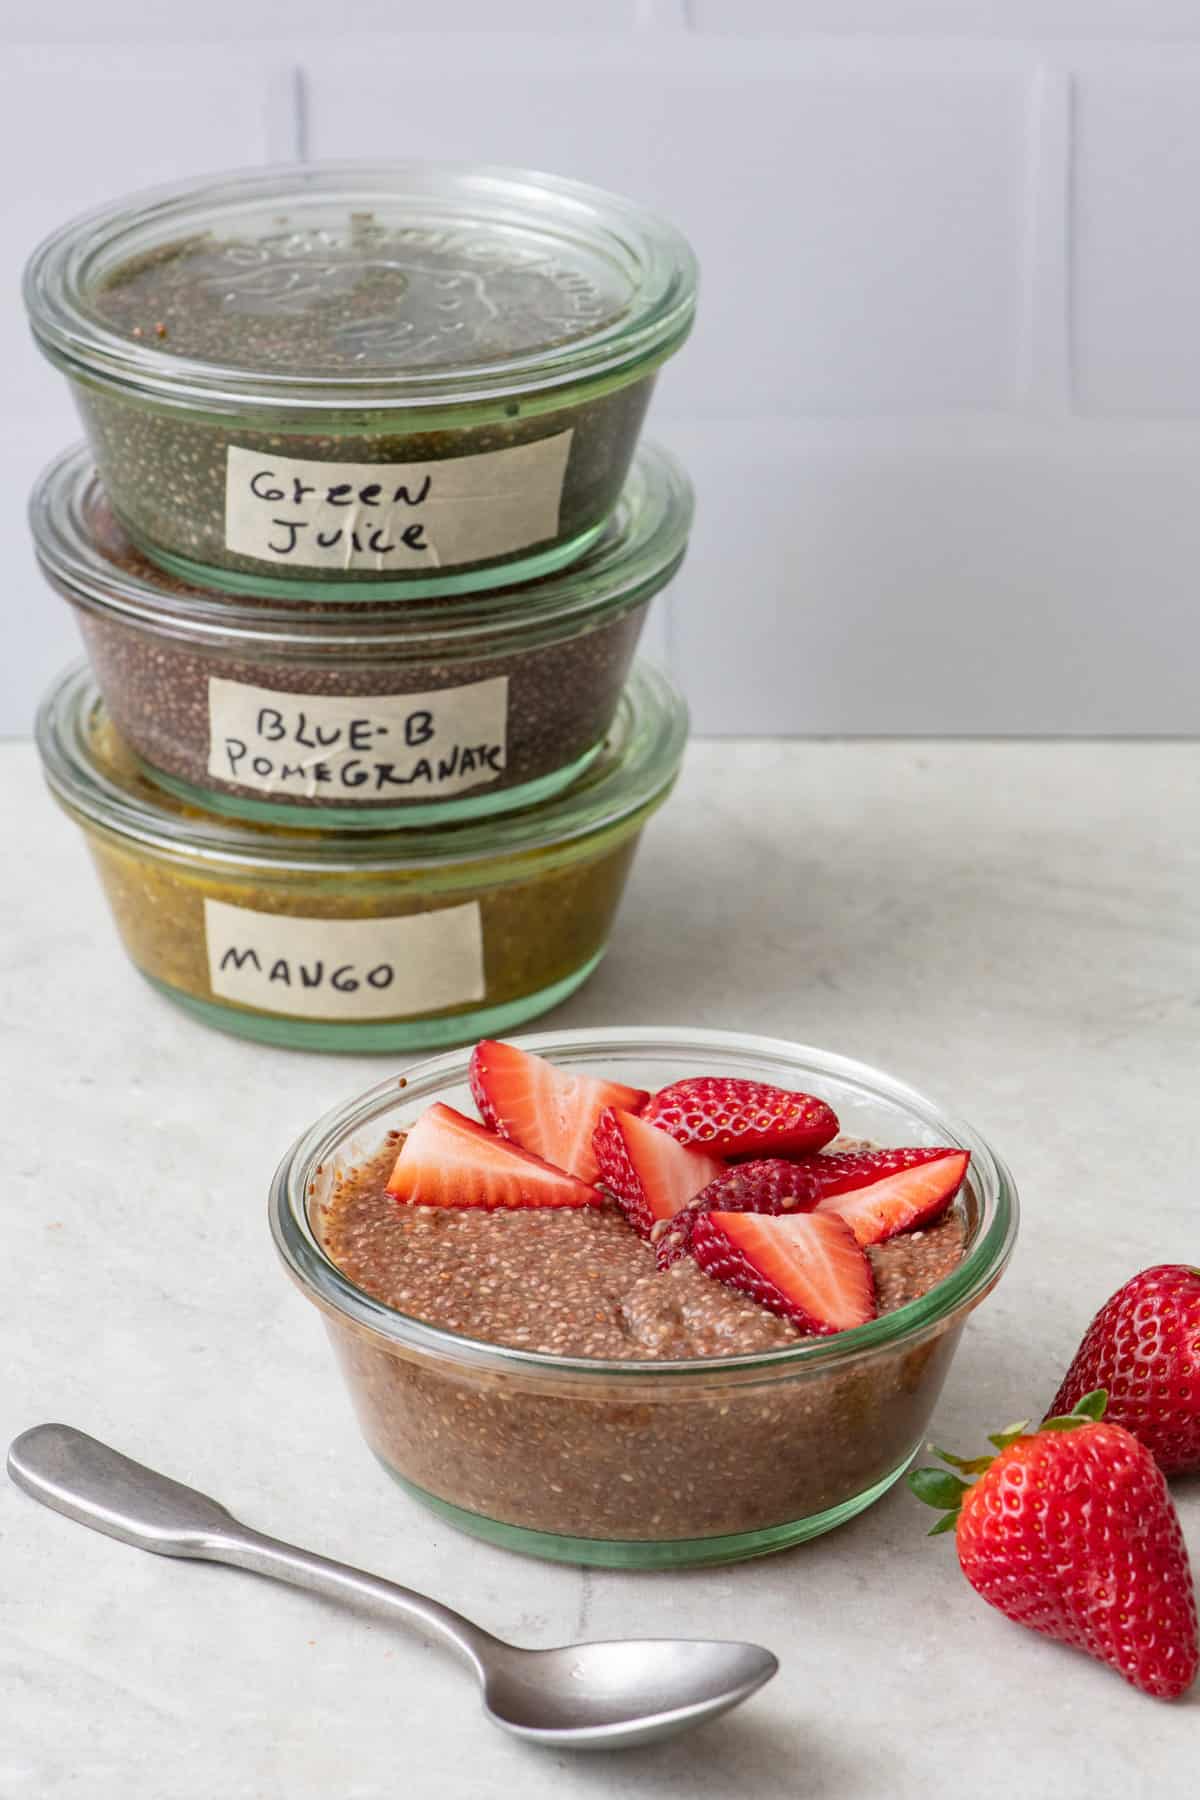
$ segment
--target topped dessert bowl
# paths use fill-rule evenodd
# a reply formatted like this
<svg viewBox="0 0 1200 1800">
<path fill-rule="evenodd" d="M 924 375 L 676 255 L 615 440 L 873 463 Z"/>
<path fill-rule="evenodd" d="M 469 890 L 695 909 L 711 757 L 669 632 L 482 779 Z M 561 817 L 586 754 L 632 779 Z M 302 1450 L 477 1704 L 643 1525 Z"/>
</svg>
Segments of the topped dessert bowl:
<svg viewBox="0 0 1200 1800">
<path fill-rule="evenodd" d="M 471 1056 L 462 1049 L 428 1060 L 324 1116 L 292 1147 L 277 1171 L 270 1198 L 271 1231 L 288 1274 L 321 1312 L 368 1445 L 400 1486 L 453 1524 L 504 1547 L 581 1565 L 663 1567 L 732 1561 L 784 1548 L 842 1524 L 882 1496 L 919 1449 L 966 1319 L 1001 1277 L 1016 1239 L 1017 1195 L 1006 1167 L 976 1131 L 885 1072 L 811 1047 L 746 1034 L 669 1028 L 558 1031 L 520 1041 L 560 1071 L 653 1092 L 689 1078 L 720 1076 L 810 1094 L 833 1109 L 841 1135 L 827 1149 L 906 1146 L 916 1156 L 968 1151 L 967 1173 L 936 1221 L 858 1253 L 870 1259 L 878 1316 L 826 1335 L 808 1335 L 686 1258 L 667 1271 L 612 1205 L 447 1210 L 446 1203 L 405 1205 L 385 1187 L 398 1151 L 415 1145 L 417 1120 L 472 1113 Z M 823 1153 L 802 1161 L 827 1168 Z"/>
<path fill-rule="evenodd" d="M 127 534 L 148 556 L 189 582 L 252 594 L 287 594 L 303 582 L 334 598 L 457 593 L 533 577 L 569 563 L 597 536 L 624 483 L 657 370 L 688 336 L 695 304 L 696 268 L 689 246 L 673 228 L 618 195 L 527 170 L 412 162 L 291 165 L 202 179 L 126 197 L 69 222 L 37 249 L 26 270 L 25 299 L 36 342 L 70 381 L 103 485 Z"/>
</svg>

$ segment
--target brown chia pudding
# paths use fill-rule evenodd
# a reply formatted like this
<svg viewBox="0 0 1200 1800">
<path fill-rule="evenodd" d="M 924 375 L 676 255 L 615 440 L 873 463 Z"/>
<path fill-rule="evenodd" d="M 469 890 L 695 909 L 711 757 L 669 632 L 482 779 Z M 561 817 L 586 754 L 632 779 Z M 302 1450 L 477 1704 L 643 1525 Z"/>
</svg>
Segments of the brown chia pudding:
<svg viewBox="0 0 1200 1800">
<path fill-rule="evenodd" d="M 69 453 L 48 469 L 32 495 L 31 518 L 40 561 L 50 583 L 71 602 L 110 714 L 129 745 L 154 774 L 188 798 L 238 816 L 284 822 L 306 811 L 315 823 L 375 826 L 468 817 L 527 805 L 567 785 L 609 730 L 649 604 L 680 565 L 692 516 L 687 478 L 667 453 L 645 446 L 621 502 L 597 543 L 572 570 L 493 595 L 364 604 L 353 616 L 317 601 L 241 600 L 193 588 L 147 561 L 116 522 L 83 448 Z"/>
<path fill-rule="evenodd" d="M 123 943 L 134 965 L 165 994 L 207 1022 L 249 1037 L 299 1048 L 373 1050 L 455 1043 L 521 1022 L 563 999 L 591 973 L 605 949 L 642 827 L 671 790 L 686 738 L 686 710 L 663 676 L 639 666 L 627 687 L 604 748 L 581 778 L 561 795 L 508 817 L 398 831 L 317 832 L 227 819 L 179 800 L 146 777 L 115 730 L 86 671 L 73 671 L 51 690 L 38 718 L 38 742 L 48 782 L 68 813 L 82 826 Z"/>
<path fill-rule="evenodd" d="M 372 1158 L 323 1185 L 316 1230 L 327 1255 L 363 1292 L 425 1323 L 540 1357 L 597 1358 L 624 1365 L 622 1375 L 575 1385 L 554 1380 L 549 1366 L 491 1374 L 407 1354 L 326 1309 L 326 1323 L 368 1441 L 387 1468 L 413 1487 L 465 1513 L 536 1531 L 541 1537 L 656 1544 L 701 1543 L 685 1560 L 708 1560 L 703 1540 L 744 1537 L 819 1516 L 886 1481 L 913 1452 L 958 1340 L 958 1319 L 904 1347 L 798 1381 L 733 1371 L 677 1386 L 656 1387 L 655 1365 L 787 1351 L 806 1342 L 794 1325 L 706 1275 L 688 1257 L 659 1274 L 650 1249 L 611 1207 L 500 1212 L 399 1206 L 384 1189 L 400 1143 L 396 1137 Z M 967 1212 L 958 1206 L 930 1229 L 870 1249 L 881 1315 L 922 1297 L 958 1268 L 969 1233 Z M 609 1560 L 602 1548 L 580 1560 Z"/>
<path fill-rule="evenodd" d="M 368 1445 L 400 1484 L 456 1525 L 498 1544 L 569 1562 L 647 1569 L 736 1560 L 799 1542 L 844 1521 L 880 1497 L 920 1446 L 966 1317 L 999 1280 L 1016 1236 L 1016 1196 L 1007 1172 L 982 1137 L 884 1073 L 799 1044 L 683 1027 L 562 1031 L 522 1041 L 566 1070 L 653 1091 L 689 1075 L 740 1077 L 817 1094 L 836 1110 L 845 1134 L 831 1149 L 871 1143 L 953 1144 L 972 1153 L 967 1178 L 942 1222 L 870 1250 L 881 1317 L 833 1336 L 802 1338 L 794 1326 L 682 1261 L 660 1275 L 647 1245 L 608 1207 L 491 1212 L 402 1206 L 384 1188 L 405 1134 L 435 1101 L 469 1109 L 468 1056 L 452 1052 L 412 1068 L 325 1116 L 285 1155 L 271 1190 L 272 1233 L 289 1275 L 321 1312 Z"/>
<path fill-rule="evenodd" d="M 618 501 L 658 367 L 685 339 L 694 309 L 695 267 L 685 241 L 635 205 L 580 185 L 517 172 L 415 165 L 292 167 L 203 182 L 116 203 L 65 227 L 34 255 L 25 290 L 36 338 L 70 378 L 103 482 L 127 531 L 157 562 L 199 582 L 270 594 L 303 580 L 350 599 L 379 583 L 406 592 L 464 591 L 557 568 L 577 555 Z"/>
<path fill-rule="evenodd" d="M 339 1181 L 325 1211 L 322 1236 L 327 1253 L 357 1286 L 393 1308 L 440 1327 L 494 1343 L 550 1355 L 624 1359 L 676 1359 L 756 1354 L 798 1343 L 804 1336 L 794 1324 L 702 1272 L 688 1256 L 659 1274 L 651 1247 L 632 1230 L 616 1207 L 531 1207 L 517 1210 L 400 1205 L 385 1189 L 401 1145 L 396 1139 Z M 919 1298 L 957 1266 L 964 1252 L 964 1215 L 953 1210 L 933 1225 L 868 1248 L 880 1316 Z M 830 1149 L 867 1148 L 857 1140 L 837 1139 Z"/>
</svg>

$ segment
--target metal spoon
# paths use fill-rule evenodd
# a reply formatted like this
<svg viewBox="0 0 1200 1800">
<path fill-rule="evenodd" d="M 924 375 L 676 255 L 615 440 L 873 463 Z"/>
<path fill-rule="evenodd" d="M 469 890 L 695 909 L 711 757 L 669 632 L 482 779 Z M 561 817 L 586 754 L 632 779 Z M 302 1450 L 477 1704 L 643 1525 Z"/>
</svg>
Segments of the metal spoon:
<svg viewBox="0 0 1200 1800">
<path fill-rule="evenodd" d="M 718 1715 L 745 1700 L 777 1672 L 777 1658 L 759 1646 L 745 1643 L 680 1639 L 634 1639 L 591 1642 L 541 1650 L 523 1649 L 505 1642 L 438 1602 L 401 1586 L 250 1530 L 214 1500 L 131 1460 L 81 1431 L 49 1422 L 30 1429 L 13 1441 L 8 1454 L 8 1474 L 33 1498 L 82 1524 L 150 1552 L 231 1564 L 317 1593 L 354 1599 L 452 1649 L 471 1666 L 481 1685 L 485 1711 L 493 1722 L 527 1740 L 567 1749 L 612 1749 L 668 1737 Z"/>
</svg>

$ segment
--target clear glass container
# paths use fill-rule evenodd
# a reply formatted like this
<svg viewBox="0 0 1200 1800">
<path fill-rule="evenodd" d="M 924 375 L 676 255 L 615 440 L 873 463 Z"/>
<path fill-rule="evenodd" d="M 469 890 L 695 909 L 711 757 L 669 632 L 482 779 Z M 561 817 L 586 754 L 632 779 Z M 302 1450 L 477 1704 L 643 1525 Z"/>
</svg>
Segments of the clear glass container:
<svg viewBox="0 0 1200 1800">
<path fill-rule="evenodd" d="M 115 731 L 88 670 L 76 668 L 55 684 L 38 715 L 37 736 L 46 779 L 65 810 L 82 828 L 126 950 L 149 983 L 201 1020 L 249 1038 L 296 1048 L 363 1051 L 433 1047 L 506 1031 L 560 1003 L 586 980 L 602 958 L 643 825 L 666 798 L 678 772 L 687 732 L 686 708 L 665 677 L 639 664 L 628 683 L 603 751 L 570 789 L 541 805 L 501 818 L 403 831 L 317 832 L 235 821 L 189 805 L 149 781 Z"/>
<path fill-rule="evenodd" d="M 673 1027 L 547 1032 L 520 1041 L 564 1066 L 650 1090 L 690 1075 L 719 1073 L 816 1093 L 834 1106 L 845 1132 L 886 1145 L 956 1145 L 972 1152 L 969 1176 L 956 1201 L 966 1227 L 964 1259 L 923 1297 L 855 1329 L 756 1355 L 669 1362 L 589 1360 L 505 1348 L 428 1325 L 375 1300 L 347 1278 L 323 1249 L 322 1220 L 337 1178 L 378 1152 L 388 1132 L 406 1130 L 434 1100 L 472 1111 L 465 1051 L 443 1055 L 408 1070 L 324 1116 L 287 1152 L 269 1198 L 272 1233 L 288 1274 L 320 1311 L 368 1445 L 403 1488 L 446 1520 L 495 1544 L 570 1563 L 651 1568 L 732 1561 L 787 1547 L 843 1523 L 874 1502 L 896 1481 L 920 1446 L 967 1316 L 995 1286 L 1012 1252 L 1017 1226 L 1017 1194 L 1006 1167 L 976 1130 L 888 1074 L 819 1049 L 751 1035 Z"/>
<path fill-rule="evenodd" d="M 572 561 L 597 535 L 624 485 L 657 369 L 684 341 L 694 316 L 696 272 L 691 250 L 677 231 L 628 201 L 581 184 L 520 170 L 413 162 L 290 165 L 205 179 L 126 197 L 69 222 L 37 249 L 26 270 L 25 298 L 36 342 L 69 379 L 103 484 L 127 533 L 155 562 L 197 584 L 268 596 L 318 584 L 329 597 L 457 593 L 539 575 Z"/>
<path fill-rule="evenodd" d="M 692 498 L 686 475 L 666 452 L 643 445 L 617 508 L 594 546 L 570 570 L 493 594 L 347 608 L 314 600 L 246 600 L 190 587 L 146 561 L 112 515 L 85 448 L 74 449 L 49 467 L 33 491 L 31 521 L 39 561 L 51 585 L 72 604 L 107 709 L 127 744 L 158 783 L 189 802 L 236 817 L 276 823 L 377 829 L 483 816 L 533 805 L 570 785 L 599 751 L 611 724 L 649 605 L 680 567 L 691 522 Z"/>
</svg>

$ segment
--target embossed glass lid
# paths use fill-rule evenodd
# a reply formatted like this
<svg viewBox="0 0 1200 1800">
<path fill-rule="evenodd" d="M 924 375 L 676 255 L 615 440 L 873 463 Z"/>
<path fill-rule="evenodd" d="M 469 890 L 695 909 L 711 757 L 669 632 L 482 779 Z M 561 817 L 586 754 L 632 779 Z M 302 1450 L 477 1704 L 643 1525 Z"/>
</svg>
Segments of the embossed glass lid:
<svg viewBox="0 0 1200 1800">
<path fill-rule="evenodd" d="M 26 271 L 25 294 L 35 335 L 47 353 L 80 373 L 178 401 L 346 407 L 368 403 L 407 406 L 521 393 L 641 368 L 669 354 L 688 332 L 694 308 L 696 271 L 689 245 L 673 228 L 628 201 L 582 184 L 511 168 L 411 163 L 294 165 L 191 182 L 126 198 L 69 222 L 37 249 Z"/>
</svg>

